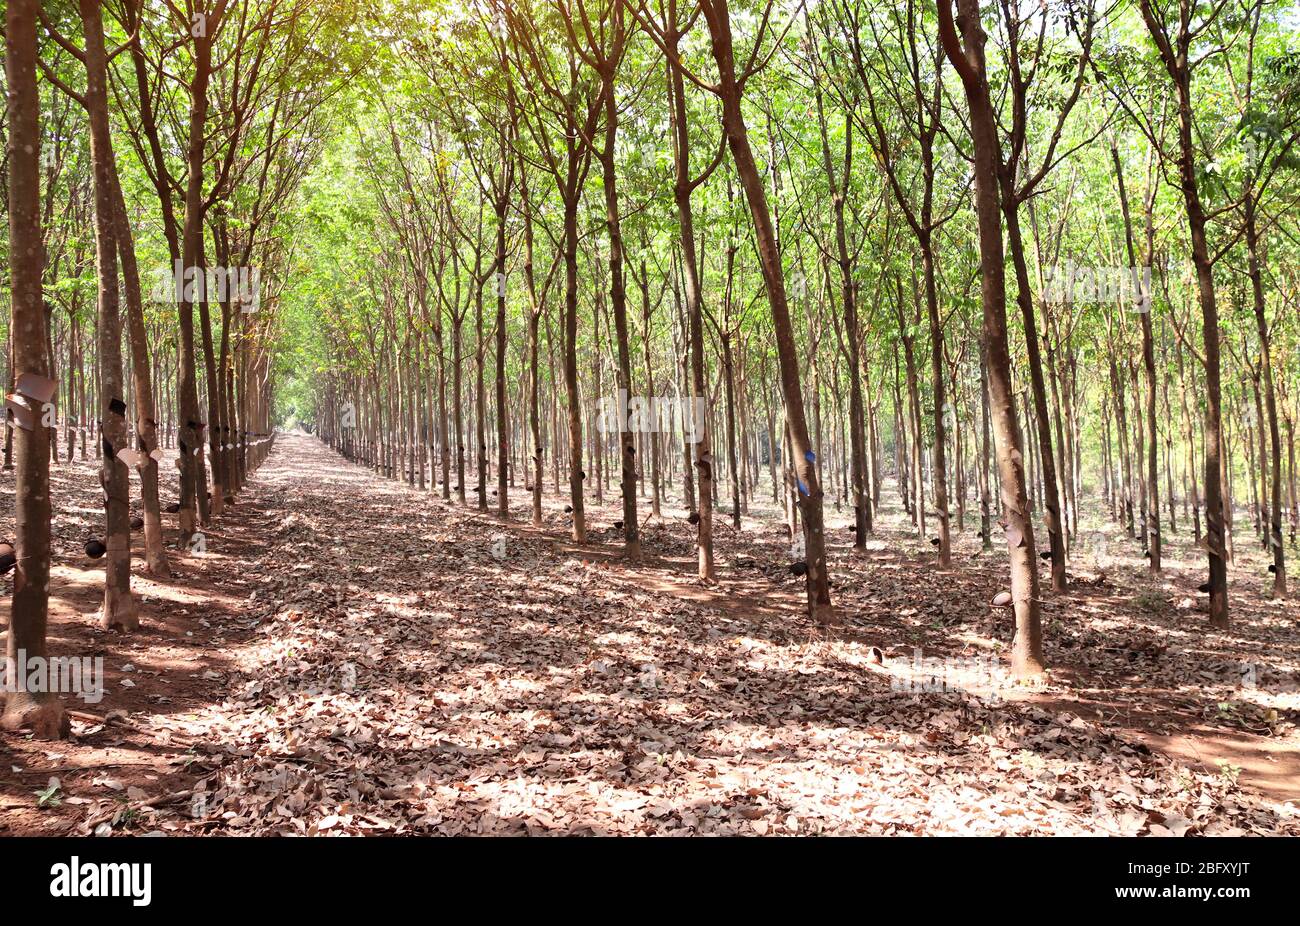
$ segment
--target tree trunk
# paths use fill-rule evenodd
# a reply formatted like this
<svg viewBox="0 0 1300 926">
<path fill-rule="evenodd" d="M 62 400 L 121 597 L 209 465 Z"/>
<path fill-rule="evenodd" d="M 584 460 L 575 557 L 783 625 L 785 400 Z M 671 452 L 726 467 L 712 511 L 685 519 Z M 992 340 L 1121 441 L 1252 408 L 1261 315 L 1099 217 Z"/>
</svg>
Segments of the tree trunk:
<svg viewBox="0 0 1300 926">
<path fill-rule="evenodd" d="M 1162 23 L 1157 19 L 1150 0 L 1139 0 L 1142 15 L 1174 86 L 1178 116 L 1179 176 L 1185 207 L 1202 316 L 1206 384 L 1205 445 L 1205 470 L 1206 538 L 1210 593 L 1210 624 L 1223 630 L 1229 626 L 1224 489 L 1222 478 L 1221 373 L 1218 312 L 1206 227 L 1207 219 L 1201 200 L 1196 173 L 1191 73 L 1187 50 L 1190 43 L 1186 23 L 1181 27 L 1176 48 L 1167 41 Z"/>
<path fill-rule="evenodd" d="M 986 36 L 980 24 L 979 0 L 957 0 L 965 48 L 953 27 L 951 0 L 937 0 L 941 38 L 947 55 L 961 76 L 970 111 L 970 128 L 974 150 L 975 203 L 979 229 L 984 342 L 988 360 L 990 404 L 997 441 L 998 468 L 1007 521 L 1006 530 L 1016 631 L 1012 652 L 1013 670 L 1018 679 L 1042 675 L 1043 661 L 1038 579 L 1034 538 L 1026 488 L 1022 438 L 1016 414 L 1007 337 L 1004 252 L 998 180 L 1000 145 L 985 68 L 984 47 Z"/>
<path fill-rule="evenodd" d="M 618 108 L 615 90 L 616 58 L 605 62 L 603 74 L 605 123 L 604 144 L 600 151 L 605 199 L 609 252 L 610 294 L 613 311 L 618 364 L 617 374 L 619 421 L 618 430 L 619 438 L 623 533 L 627 555 L 635 561 L 641 554 L 636 494 L 636 447 L 623 404 L 631 394 L 631 358 L 629 340 L 622 232 L 616 170 L 616 145 L 618 126 Z M 622 22 L 621 17 L 617 20 L 615 45 L 621 44 Z"/>
<path fill-rule="evenodd" d="M 102 455 L 100 481 L 105 494 L 106 534 L 105 593 L 100 623 L 103 629 L 120 628 L 131 632 L 139 627 L 139 617 L 130 587 L 129 463 L 118 455 L 130 451 L 121 356 L 117 247 L 114 229 L 115 200 L 113 194 L 113 177 L 116 172 L 111 144 L 107 97 L 106 51 L 99 0 L 79 0 L 85 41 L 85 63 L 87 75 L 86 106 L 89 119 L 95 202 L 98 327 L 98 347 L 101 387 Z"/>
<path fill-rule="evenodd" d="M 707 414 L 698 414 L 697 409 L 706 401 L 707 389 L 704 370 L 702 300 L 691 199 L 693 184 L 690 175 L 689 140 L 684 81 L 679 70 L 669 67 L 675 174 L 674 196 L 677 207 L 691 374 L 691 392 L 693 399 L 688 405 L 691 424 L 689 436 L 692 440 L 698 501 L 693 505 L 697 531 L 698 574 L 701 579 L 711 580 L 715 577 L 712 532 L 713 465 L 710 428 Z M 678 41 L 675 24 L 671 24 L 667 39 L 675 57 Z"/>
<path fill-rule="evenodd" d="M 738 175 L 749 204 L 766 292 L 772 309 L 781 378 L 793 453 L 789 471 L 799 495 L 802 514 L 807 568 L 806 585 L 809 615 L 819 624 L 829 624 L 835 619 L 830 597 L 823 528 L 823 495 L 817 474 L 816 455 L 811 446 L 804 409 L 796 344 L 789 314 L 782 263 L 760 172 L 755 161 L 740 103 L 742 92 L 735 70 L 731 29 L 726 0 L 702 0 L 701 7 L 710 32 L 713 56 L 718 68 L 723 127 Z"/>
<path fill-rule="evenodd" d="M 1282 538 L 1282 526 L 1281 441 L 1273 377 L 1271 349 L 1271 333 L 1266 317 L 1265 300 L 1254 196 L 1248 193 L 1244 203 L 1245 235 L 1248 258 L 1248 272 L 1251 281 L 1254 312 L 1261 351 L 1260 363 L 1262 368 L 1263 402 L 1267 418 L 1271 467 L 1270 491 L 1268 505 L 1267 544 L 1270 549 L 1274 571 L 1272 595 L 1275 599 L 1285 597 L 1287 590 L 1284 544 Z"/>
<path fill-rule="evenodd" d="M 5 62 L 9 129 L 7 139 L 10 284 L 12 302 L 11 335 L 13 376 L 48 380 L 50 374 L 45 351 L 46 323 L 41 290 L 45 259 L 40 210 L 40 102 L 38 89 L 36 21 L 40 0 L 8 0 L 5 15 Z M 34 407 L 30 429 L 11 426 L 12 456 L 15 466 L 15 567 L 5 664 L 15 666 L 20 659 L 44 659 L 47 655 L 46 629 L 48 612 L 50 557 L 49 434 L 42 409 Z M 5 694 L 0 726 L 7 730 L 31 728 L 40 739 L 67 737 L 71 725 L 55 692 L 27 690 L 23 683 Z"/>
</svg>

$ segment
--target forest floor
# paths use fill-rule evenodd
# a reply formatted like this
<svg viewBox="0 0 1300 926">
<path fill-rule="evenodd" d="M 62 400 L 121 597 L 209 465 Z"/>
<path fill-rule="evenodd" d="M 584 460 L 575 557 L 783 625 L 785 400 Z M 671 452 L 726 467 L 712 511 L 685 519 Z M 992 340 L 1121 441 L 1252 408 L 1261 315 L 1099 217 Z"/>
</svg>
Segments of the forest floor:
<svg viewBox="0 0 1300 926">
<path fill-rule="evenodd" d="M 981 553 L 971 512 L 946 571 L 904 521 L 889 488 L 866 556 L 852 554 L 845 512 L 827 511 L 838 626 L 820 631 L 804 616 L 783 527 L 774 511 L 754 509 L 739 536 L 717 515 L 718 583 L 694 579 L 693 530 L 676 502 L 644 527 L 645 561 L 631 565 L 620 553 L 616 492 L 589 507 L 590 543 L 571 543 L 563 498 L 548 496 L 545 528 L 532 530 L 521 484 L 509 525 L 350 464 L 305 434 L 285 434 L 233 506 L 206 531 L 206 554 L 172 554 L 172 578 L 134 577 L 142 630 L 129 635 L 97 629 L 103 570 L 81 552 L 101 517 L 95 461 L 54 464 L 56 509 L 50 633 L 52 653 L 103 656 L 106 696 L 95 704 L 64 696 L 74 715 L 71 740 L 45 743 L 20 734 L 0 737 L 0 833 L 525 833 L 1300 834 L 1300 605 L 1266 601 L 1266 566 L 1242 518 L 1232 582 L 1233 630 L 1222 634 L 1207 627 L 1202 564 L 1181 524 L 1162 578 L 1149 577 L 1138 544 L 1095 521 L 1082 529 L 1067 596 L 1044 595 L 1044 624 L 1050 681 L 1031 689 L 1009 683 L 1010 612 L 988 603 L 1005 585 L 1005 552 Z M 12 536 L 12 473 L 4 473 L 0 534 Z M 164 504 L 176 499 L 175 472 L 164 486 Z"/>
</svg>

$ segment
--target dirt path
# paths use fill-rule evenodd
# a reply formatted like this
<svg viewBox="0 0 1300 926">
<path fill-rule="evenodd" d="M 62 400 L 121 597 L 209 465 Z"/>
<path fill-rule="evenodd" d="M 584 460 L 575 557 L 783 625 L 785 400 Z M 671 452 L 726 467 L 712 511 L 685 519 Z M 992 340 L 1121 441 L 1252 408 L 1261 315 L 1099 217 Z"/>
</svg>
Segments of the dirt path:
<svg viewBox="0 0 1300 926">
<path fill-rule="evenodd" d="M 777 524 L 750 522 L 740 537 L 719 530 L 720 585 L 704 586 L 692 578 L 691 529 L 682 518 L 649 524 L 645 544 L 661 557 L 630 567 L 614 551 L 611 509 L 592 508 L 592 544 L 569 543 L 562 499 L 548 499 L 547 525 L 534 531 L 521 504 L 509 526 L 352 466 L 306 435 L 285 435 L 232 510 L 207 533 L 207 555 L 174 557 L 180 575 L 165 584 L 137 580 L 145 631 L 132 637 L 93 630 L 100 574 L 75 553 L 94 515 L 92 464 L 57 468 L 56 490 L 79 501 L 58 526 L 54 651 L 103 654 L 109 694 L 90 709 L 109 723 L 78 722 L 67 744 L 0 739 L 0 832 L 498 832 L 877 833 L 1298 832 L 1287 765 L 1254 765 L 1294 751 L 1294 703 L 1276 694 L 1278 715 L 1266 738 L 1241 727 L 1258 720 L 1238 694 L 1207 718 L 1207 705 L 1223 703 L 1232 682 L 1218 671 L 1190 685 L 1210 649 L 1225 663 L 1254 651 L 1278 672 L 1294 671 L 1295 651 L 1273 646 L 1273 627 L 1247 619 L 1239 637 L 1206 640 L 1187 609 L 1121 614 L 1126 592 L 1118 572 L 1091 592 L 1048 604 L 1050 655 L 1061 677 L 1044 691 L 1018 693 L 981 674 L 1004 655 L 1005 619 L 986 605 L 999 580 L 996 560 L 964 546 L 953 570 L 931 569 L 924 544 L 885 522 L 868 558 L 852 558 L 841 518 L 828 520 L 843 626 L 822 635 L 803 618 Z M 1207 761 L 1175 761 L 1152 749 L 1163 726 L 1133 717 L 1177 710 L 1176 724 Z M 914 647 L 927 655 L 969 658 L 939 687 L 911 663 Z M 1204 744 L 1227 734 L 1243 737 L 1239 774 L 1216 767 Z M 37 807 L 53 776 L 60 788 Z"/>
</svg>

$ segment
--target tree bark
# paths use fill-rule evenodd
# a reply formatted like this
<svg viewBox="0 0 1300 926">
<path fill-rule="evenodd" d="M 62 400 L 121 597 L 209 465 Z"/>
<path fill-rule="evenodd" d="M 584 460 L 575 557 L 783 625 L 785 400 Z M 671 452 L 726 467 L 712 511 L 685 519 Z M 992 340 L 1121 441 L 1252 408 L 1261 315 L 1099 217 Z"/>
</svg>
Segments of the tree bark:
<svg viewBox="0 0 1300 926">
<path fill-rule="evenodd" d="M 85 100 L 90 126 L 90 141 L 95 203 L 98 328 L 98 357 L 101 381 L 102 458 L 100 480 L 105 496 L 106 524 L 105 592 L 100 622 L 103 629 L 119 628 L 132 632 L 140 624 L 130 585 L 129 464 L 118 456 L 123 451 L 130 451 L 127 424 L 121 350 L 117 250 L 114 223 L 116 204 L 113 194 L 113 179 L 116 173 L 108 119 L 106 57 L 102 16 L 99 0 L 79 0 L 84 35 L 87 82 Z"/>
<path fill-rule="evenodd" d="M 1182 21 L 1175 42 L 1170 42 L 1150 0 L 1139 0 L 1142 16 L 1174 86 L 1178 118 L 1178 160 L 1180 184 L 1189 228 L 1192 260 L 1195 269 L 1202 320 L 1206 385 L 1204 498 L 1206 506 L 1206 537 L 1210 593 L 1210 624 L 1223 630 L 1229 626 L 1226 535 L 1222 466 L 1221 375 L 1218 312 L 1206 227 L 1207 221 L 1196 176 L 1196 160 L 1193 136 L 1193 106 L 1189 49 L 1192 39 L 1189 22 Z"/>
<path fill-rule="evenodd" d="M 998 175 L 1001 158 L 997 128 L 985 70 L 984 47 L 986 36 L 980 24 L 978 0 L 958 0 L 960 40 L 952 19 L 952 0 L 937 0 L 940 36 L 947 55 L 961 77 L 970 112 L 970 128 L 974 150 L 975 203 L 979 229 L 983 337 L 988 361 L 990 405 L 997 442 L 997 456 L 1002 499 L 1006 509 L 1006 531 L 1016 629 L 1012 652 L 1013 670 L 1017 678 L 1031 678 L 1043 674 L 1043 660 L 1038 579 L 1033 529 L 1026 487 L 1022 438 L 1016 413 L 1006 322 L 1005 264 Z"/>
<path fill-rule="evenodd" d="M 804 408 L 796 344 L 789 313 L 781 260 L 762 179 L 755 161 L 741 107 L 742 88 L 736 72 L 727 0 L 701 0 L 700 6 L 709 29 L 713 56 L 717 66 L 723 125 L 732 157 L 749 205 L 764 283 L 772 311 L 793 460 L 787 471 L 792 478 L 802 514 L 807 568 L 806 587 L 809 615 L 820 625 L 835 621 L 830 595 L 823 527 L 823 494 L 817 474 L 816 455 L 810 444 Z"/>
<path fill-rule="evenodd" d="M 12 298 L 11 335 L 13 376 L 51 377 L 45 350 L 46 324 L 42 295 L 45 256 L 40 211 L 40 103 L 37 79 L 37 0 L 8 0 L 5 15 L 5 63 L 9 128 L 7 140 L 10 281 Z M 11 426 L 12 455 L 15 471 L 15 571 L 6 649 L 6 667 L 18 667 L 18 659 L 46 658 L 50 561 L 49 433 L 42 410 L 36 407 L 31 430 Z M 31 691 L 21 683 L 5 694 L 0 726 L 7 730 L 31 728 L 40 739 L 67 737 L 71 724 L 56 693 Z"/>
</svg>

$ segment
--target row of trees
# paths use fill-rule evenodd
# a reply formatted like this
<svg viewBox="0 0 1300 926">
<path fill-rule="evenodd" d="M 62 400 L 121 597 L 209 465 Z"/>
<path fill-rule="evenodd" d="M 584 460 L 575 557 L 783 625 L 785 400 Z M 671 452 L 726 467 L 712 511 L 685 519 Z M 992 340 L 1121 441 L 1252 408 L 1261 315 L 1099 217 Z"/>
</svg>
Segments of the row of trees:
<svg viewBox="0 0 1300 926">
<path fill-rule="evenodd" d="M 618 534 L 630 557 L 642 554 L 641 525 L 678 497 L 697 537 L 699 577 L 716 577 L 715 531 L 771 497 L 784 515 L 813 619 L 833 622 L 824 506 L 851 509 L 853 550 L 865 553 L 888 476 L 943 569 L 974 507 L 984 548 L 1005 540 L 1016 629 L 1013 665 L 1022 678 L 1042 671 L 1039 562 L 1059 595 L 1101 504 L 1160 572 L 1167 534 L 1190 530 L 1206 552 L 1211 624 L 1226 628 L 1234 498 L 1244 500 L 1273 562 L 1273 594 L 1286 593 L 1285 517 L 1295 526 L 1295 218 L 1296 65 L 1290 1 L 978 3 L 973 0 L 822 0 L 797 6 L 718 0 L 396 0 L 379 10 L 301 0 L 11 0 L 6 9 L 6 186 L 12 455 L 18 519 L 12 651 L 43 652 L 49 552 L 48 459 L 76 438 L 102 461 L 108 554 L 104 623 L 130 627 L 129 469 L 138 470 L 147 569 L 167 570 L 157 461 L 174 441 L 179 468 L 178 541 L 219 513 L 263 453 L 272 423 L 305 423 L 347 454 L 391 475 L 508 518 L 524 492 L 533 524 L 543 523 L 543 488 L 563 489 L 574 540 L 589 541 L 588 499 L 619 492 Z M 10 697 L 9 724 L 57 709 Z M 242 280 L 260 278 L 258 295 L 194 282 Z"/>
<path fill-rule="evenodd" d="M 1049 561 L 1052 591 L 1066 591 L 1068 555 L 1088 526 L 1082 503 L 1090 486 L 1160 572 L 1164 531 L 1178 531 L 1178 506 L 1208 558 L 1211 624 L 1225 628 L 1234 474 L 1273 559 L 1273 594 L 1286 593 L 1283 513 L 1294 512 L 1293 224 L 1296 64 L 1287 3 L 993 4 L 831 0 L 798 8 L 709 2 L 488 3 L 458 9 L 412 5 L 383 20 L 389 41 L 350 133 L 335 144 L 330 170 L 316 177 L 318 248 L 331 248 L 362 224 L 377 238 L 351 253 L 350 279 L 304 290 L 302 303 L 324 318 L 315 414 L 325 438 L 380 469 L 505 516 L 518 474 L 540 525 L 542 483 L 566 473 L 573 539 L 588 539 L 584 499 L 616 483 L 622 496 L 621 536 L 630 556 L 639 554 L 642 499 L 657 512 L 666 480 L 677 480 L 697 531 L 700 578 L 714 577 L 714 509 L 727 509 L 738 526 L 765 468 L 805 564 L 809 614 L 832 620 L 823 524 L 823 484 L 854 511 L 854 547 L 865 548 L 883 473 L 892 472 L 919 535 L 933 535 L 940 567 L 951 565 L 954 509 L 963 530 L 967 503 L 978 498 L 986 547 L 1000 524 L 1006 542 L 1016 623 L 1015 670 L 1023 677 L 1041 672 L 1039 558 Z M 635 416 L 617 416 L 618 438 L 602 430 L 601 400 L 618 393 L 706 400 L 700 422 L 673 415 L 644 435 Z M 355 197 L 342 212 L 324 204 L 345 188 Z"/>
<path fill-rule="evenodd" d="M 180 476 L 175 549 L 188 552 L 197 529 L 219 515 L 269 450 L 278 308 L 290 246 L 282 214 L 319 150 L 320 106 L 337 89 L 338 73 L 325 54 L 338 19 L 315 20 L 306 4 L 214 1 L 209 5 L 145 4 L 142 0 L 55 2 L 17 1 L 6 6 L 5 185 L 8 215 L 9 409 L 5 459 L 14 471 L 16 529 L 13 607 L 6 644 L 10 659 L 45 657 L 51 547 L 50 459 L 57 460 L 60 423 L 71 464 L 76 440 L 99 460 L 104 502 L 105 588 L 101 626 L 134 631 L 140 622 L 131 587 L 132 494 L 143 534 L 143 567 L 154 575 L 170 575 L 160 490 L 160 461 L 174 460 Z M 3 725 L 56 736 L 68 726 L 55 692 L 20 690 L 5 698 Z"/>
</svg>

